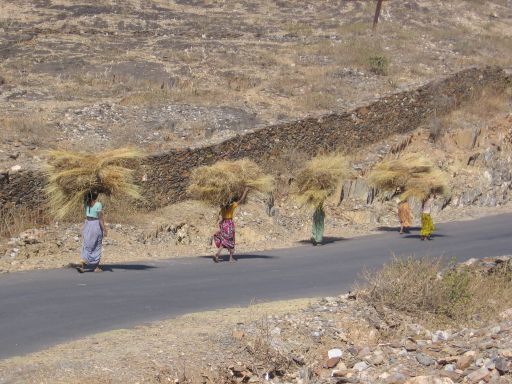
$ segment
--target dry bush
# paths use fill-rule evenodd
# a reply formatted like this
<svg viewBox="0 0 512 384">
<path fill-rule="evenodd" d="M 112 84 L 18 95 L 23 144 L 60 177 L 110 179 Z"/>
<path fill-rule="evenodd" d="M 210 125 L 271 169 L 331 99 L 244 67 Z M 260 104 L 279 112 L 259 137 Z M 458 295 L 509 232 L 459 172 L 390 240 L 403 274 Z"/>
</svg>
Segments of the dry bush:
<svg viewBox="0 0 512 384">
<path fill-rule="evenodd" d="M 259 192 L 266 193 L 271 192 L 274 188 L 274 180 L 271 176 L 264 174 L 260 167 L 252 161 L 247 159 L 233 161 L 219 161 L 210 166 L 204 166 L 196 168 L 191 173 L 188 190 L 189 195 L 193 198 L 214 206 L 223 206 L 240 197 L 246 188 L 251 192 Z"/>
<path fill-rule="evenodd" d="M 280 348 L 273 343 L 273 339 L 270 327 L 266 318 L 262 318 L 257 326 L 256 333 L 252 339 L 247 344 L 246 350 L 251 357 L 252 362 L 251 369 L 254 373 L 261 377 L 265 377 L 267 374 L 270 379 L 276 376 L 281 376 L 288 371 L 290 367 L 296 364 L 292 359 L 290 355 L 287 351 Z"/>
<path fill-rule="evenodd" d="M 85 195 L 88 191 L 93 190 L 117 197 L 127 196 L 134 199 L 140 198 L 138 186 L 133 183 L 133 169 L 136 165 L 135 161 L 142 157 L 140 152 L 132 148 L 123 148 L 107 151 L 95 154 L 81 153 L 66 151 L 50 151 L 46 171 L 48 182 L 45 191 L 48 197 L 49 206 L 56 218 L 63 218 L 71 216 L 82 207 Z"/>
<path fill-rule="evenodd" d="M 15 237 L 25 230 L 40 227 L 49 224 L 50 220 L 44 209 L 35 209 L 23 206 L 5 206 L 0 209 L 0 237 L 8 238 Z"/>
<path fill-rule="evenodd" d="M 389 308 L 414 317 L 419 320 L 435 323 L 470 323 L 474 321 L 492 319 L 505 309 L 512 307 L 512 267 L 509 262 L 492 273 L 483 273 L 470 267 L 456 268 L 454 264 L 448 264 L 439 258 L 426 258 L 416 259 L 412 257 L 406 258 L 395 258 L 381 269 L 375 272 L 364 272 L 364 284 L 358 288 L 362 298 L 377 308 Z"/>
<path fill-rule="evenodd" d="M 386 56 L 380 55 L 374 55 L 368 57 L 368 67 L 370 71 L 378 75 L 387 75 L 388 71 L 389 64 L 389 60 Z"/>
<path fill-rule="evenodd" d="M 352 173 L 348 161 L 344 156 L 337 154 L 331 154 L 327 155 L 321 155 L 309 160 L 299 172 L 296 177 L 295 184 L 296 189 L 294 192 L 295 197 L 300 204 L 316 207 L 322 204 L 327 198 L 333 194 L 344 179 L 351 177 Z"/>
</svg>

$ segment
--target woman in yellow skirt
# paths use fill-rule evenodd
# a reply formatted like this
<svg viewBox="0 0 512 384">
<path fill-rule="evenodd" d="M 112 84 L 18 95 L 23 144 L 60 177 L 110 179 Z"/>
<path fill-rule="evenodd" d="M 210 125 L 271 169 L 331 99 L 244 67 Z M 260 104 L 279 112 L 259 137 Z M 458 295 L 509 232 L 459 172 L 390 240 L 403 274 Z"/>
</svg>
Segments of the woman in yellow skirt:
<svg viewBox="0 0 512 384">
<path fill-rule="evenodd" d="M 436 230 L 431 216 L 431 212 L 434 196 L 430 195 L 422 201 L 422 212 L 421 221 L 422 225 L 420 233 L 421 241 L 426 239 L 431 240 L 432 233 Z"/>
</svg>

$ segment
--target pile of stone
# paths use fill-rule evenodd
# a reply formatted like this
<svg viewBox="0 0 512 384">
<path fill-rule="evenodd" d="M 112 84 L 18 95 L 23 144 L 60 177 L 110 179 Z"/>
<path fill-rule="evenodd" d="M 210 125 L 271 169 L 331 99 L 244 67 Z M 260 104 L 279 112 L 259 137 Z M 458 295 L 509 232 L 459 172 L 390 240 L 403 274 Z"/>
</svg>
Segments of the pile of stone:
<svg viewBox="0 0 512 384">
<path fill-rule="evenodd" d="M 269 316 L 263 321 L 239 326 L 232 334 L 232 348 L 237 350 L 237 361 L 227 367 L 227 378 L 233 382 L 314 383 L 376 383 L 393 384 L 512 383 L 512 308 L 502 312 L 495 322 L 477 328 L 463 327 L 453 327 L 449 329 L 428 329 L 412 319 L 399 314 L 382 317 L 374 307 L 353 295 L 325 298 L 303 311 L 282 316 Z M 497 258 L 477 260 L 466 263 L 487 272 L 511 260 L 510 255 Z"/>
</svg>

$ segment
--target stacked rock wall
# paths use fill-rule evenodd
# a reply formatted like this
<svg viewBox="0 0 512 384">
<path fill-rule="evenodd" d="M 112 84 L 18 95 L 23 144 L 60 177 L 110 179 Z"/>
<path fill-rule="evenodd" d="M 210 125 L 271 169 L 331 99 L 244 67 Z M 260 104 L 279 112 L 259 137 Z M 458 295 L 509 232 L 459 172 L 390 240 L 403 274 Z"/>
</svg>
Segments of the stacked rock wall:
<svg viewBox="0 0 512 384">
<path fill-rule="evenodd" d="M 413 90 L 391 95 L 347 113 L 335 114 L 267 127 L 243 136 L 237 136 L 219 144 L 195 149 L 184 149 L 153 156 L 145 164 L 146 179 L 144 189 L 149 201 L 159 204 L 164 204 L 185 198 L 185 191 L 189 174 L 192 169 L 198 166 L 212 163 L 220 159 L 237 159 L 246 157 L 251 158 L 265 167 L 272 168 L 272 163 L 279 158 L 281 154 L 293 151 L 313 155 L 319 151 L 340 149 L 348 152 L 352 152 L 395 134 L 411 131 L 435 115 L 439 116 L 456 108 L 462 103 L 477 95 L 483 88 L 504 89 L 512 80 L 502 69 L 493 67 L 467 69 L 444 79 L 432 82 Z"/>
</svg>

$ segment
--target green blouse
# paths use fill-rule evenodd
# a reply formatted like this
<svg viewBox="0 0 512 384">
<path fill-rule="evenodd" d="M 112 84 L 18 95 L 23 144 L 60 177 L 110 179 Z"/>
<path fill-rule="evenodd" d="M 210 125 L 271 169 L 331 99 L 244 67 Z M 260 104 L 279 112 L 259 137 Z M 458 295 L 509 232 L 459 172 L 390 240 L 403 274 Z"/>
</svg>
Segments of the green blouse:
<svg viewBox="0 0 512 384">
<path fill-rule="evenodd" d="M 101 203 L 97 201 L 92 207 L 86 204 L 84 205 L 85 211 L 85 215 L 88 217 L 95 218 L 99 218 L 99 215 L 102 210 L 102 205 Z"/>
</svg>

